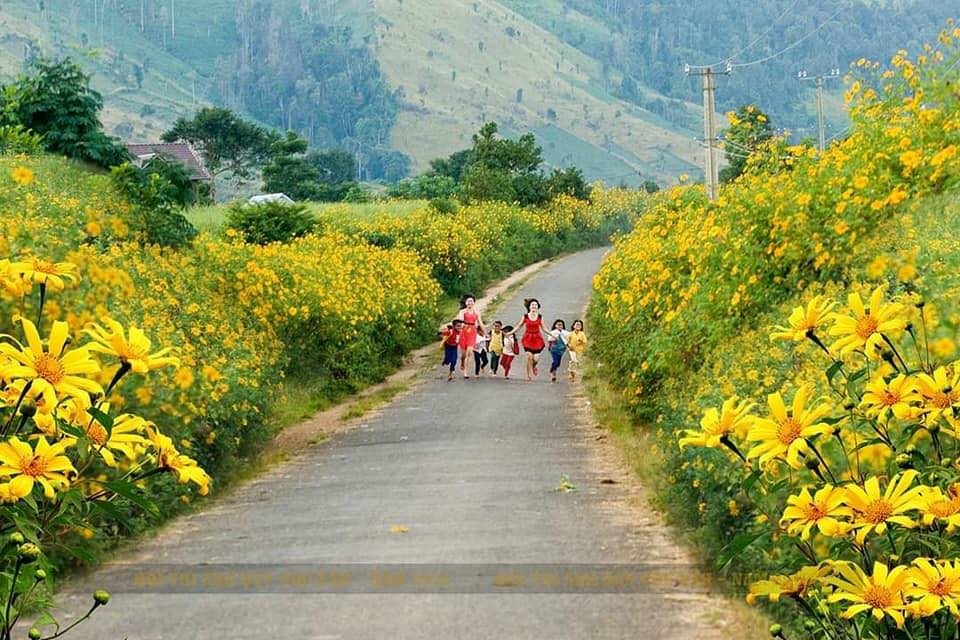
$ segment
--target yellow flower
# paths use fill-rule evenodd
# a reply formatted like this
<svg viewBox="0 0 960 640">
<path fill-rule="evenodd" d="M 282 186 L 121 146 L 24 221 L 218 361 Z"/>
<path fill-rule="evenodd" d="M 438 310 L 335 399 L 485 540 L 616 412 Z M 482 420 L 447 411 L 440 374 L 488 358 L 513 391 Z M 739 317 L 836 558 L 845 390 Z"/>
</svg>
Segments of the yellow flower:
<svg viewBox="0 0 960 640">
<path fill-rule="evenodd" d="M 65 351 L 68 334 L 67 323 L 60 321 L 54 322 L 45 351 L 36 328 L 30 320 L 21 318 L 27 345 L 0 343 L 0 353 L 8 357 L 11 361 L 0 369 L 0 375 L 12 379 L 22 379 L 31 381 L 31 391 L 42 394 L 49 407 L 57 406 L 57 398 L 60 394 L 88 401 L 89 393 L 102 393 L 102 387 L 93 380 L 82 376 L 98 373 L 99 367 L 85 347 Z"/>
<path fill-rule="evenodd" d="M 857 189 L 863 189 L 869 184 L 869 180 L 866 176 L 862 175 L 857 175 L 853 181 L 853 186 Z"/>
<path fill-rule="evenodd" d="M 819 325 L 823 322 L 834 303 L 821 296 L 816 296 L 807 303 L 806 307 L 802 306 L 795 307 L 788 318 L 789 327 L 777 326 L 775 331 L 769 335 L 771 339 L 793 340 L 798 342 L 802 341 L 814 333 Z"/>
<path fill-rule="evenodd" d="M 747 441 L 760 442 L 749 451 L 748 458 L 758 457 L 761 466 L 776 458 L 785 459 L 790 466 L 798 469 L 803 466 L 799 456 L 810 451 L 806 440 L 827 432 L 831 428 L 820 420 L 831 410 L 827 404 L 821 404 L 808 410 L 805 406 L 811 387 L 802 384 L 796 391 L 791 408 L 787 409 L 780 393 L 772 393 L 768 397 L 771 418 L 756 418 L 747 436 Z"/>
<path fill-rule="evenodd" d="M 150 355 L 151 342 L 139 328 L 133 326 L 129 327 L 129 339 L 121 323 L 107 317 L 104 322 L 109 329 L 95 323 L 91 323 L 89 328 L 83 331 L 95 341 L 87 347 L 93 351 L 117 357 L 120 361 L 129 365 L 131 371 L 142 374 L 166 366 L 179 366 L 179 359 L 169 354 L 172 350 L 168 347 Z"/>
<path fill-rule="evenodd" d="M 851 293 L 848 298 L 851 315 L 836 313 L 830 314 L 835 324 L 829 331 L 830 335 L 840 337 L 830 348 L 844 356 L 856 350 L 862 350 L 870 357 L 877 357 L 885 336 L 890 339 L 896 338 L 906 325 L 903 306 L 898 303 L 888 303 L 883 301 L 884 291 L 883 287 L 879 287 L 872 291 L 869 308 L 865 307 L 859 294 Z"/>
<path fill-rule="evenodd" d="M 891 414 L 897 418 L 902 420 L 916 417 L 922 399 L 917 382 L 912 377 L 901 374 L 888 381 L 882 376 L 878 376 L 868 383 L 860 405 L 866 416 L 886 422 Z"/>
<path fill-rule="evenodd" d="M 83 423 L 75 425 L 83 430 L 93 443 L 93 446 L 109 467 L 117 467 L 117 462 L 113 452 L 121 452 L 127 459 L 132 461 L 137 459 L 150 442 L 143 436 L 148 423 L 142 418 L 129 414 L 120 415 L 115 418 L 109 436 L 104 426 L 90 415 L 85 413 L 86 418 Z M 72 437 L 67 437 L 63 440 L 68 447 L 76 443 L 76 439 Z M 107 412 L 110 408 L 106 405 L 100 407 L 102 411 Z"/>
<path fill-rule="evenodd" d="M 15 183 L 22 186 L 26 186 L 32 183 L 34 179 L 34 174 L 32 170 L 27 167 L 22 166 L 18 166 L 11 170 L 11 177 Z"/>
<path fill-rule="evenodd" d="M 922 516 L 922 525 L 931 527 L 936 521 L 941 521 L 947 524 L 947 532 L 952 533 L 960 523 L 960 498 L 954 495 L 947 496 L 939 487 L 922 487 L 920 495 L 922 505 L 920 509 Z"/>
<path fill-rule="evenodd" d="M 957 146 L 952 144 L 951 144 L 936 153 L 931 159 L 930 164 L 935 167 L 938 167 L 948 160 L 954 157 L 957 153 Z"/>
<path fill-rule="evenodd" d="M 194 377 L 189 368 L 184 367 L 179 369 L 174 376 L 174 380 L 181 389 L 186 389 L 192 386 L 194 382 Z"/>
<path fill-rule="evenodd" d="M 10 264 L 10 271 L 21 274 L 25 280 L 37 284 L 44 285 L 52 291 L 62 291 L 66 286 L 65 280 L 75 283 L 78 279 L 76 265 L 69 262 L 62 262 L 56 263 L 35 257 L 28 260 Z"/>
<path fill-rule="evenodd" d="M 160 469 L 173 472 L 177 477 L 180 483 L 192 482 L 198 485 L 200 495 L 206 495 L 209 491 L 210 478 L 206 471 L 199 466 L 196 461 L 186 455 L 180 454 L 174 445 L 172 439 L 164 435 L 152 427 L 147 427 L 147 434 L 157 456 L 157 465 Z"/>
<path fill-rule="evenodd" d="M 960 407 L 960 366 L 953 374 L 945 367 L 938 367 L 931 376 L 925 373 L 918 374 L 917 378 L 923 401 L 922 411 L 927 421 L 931 423 L 944 416 L 949 420 L 953 420 L 953 409 Z"/>
<path fill-rule="evenodd" d="M 811 496 L 807 488 L 803 488 L 799 495 L 789 497 L 780 524 L 788 523 L 787 532 L 792 535 L 800 534 L 801 540 L 809 540 L 811 528 L 816 525 L 820 532 L 827 536 L 840 536 L 845 534 L 849 528 L 848 523 L 841 522 L 838 518 L 848 517 L 852 515 L 852 509 L 843 505 L 845 493 L 842 488 L 826 485 Z"/>
<path fill-rule="evenodd" d="M 11 495 L 20 498 L 30 494 L 36 481 L 40 483 L 47 498 L 52 499 L 55 495 L 55 489 L 62 489 L 70 485 L 69 477 L 77 472 L 68 458 L 63 455 L 66 445 L 62 441 L 51 445 L 43 435 L 38 438 L 35 450 L 15 436 L 0 445 L 0 476 L 8 477 L 13 476 L 9 488 Z"/>
<path fill-rule="evenodd" d="M 960 615 L 960 561 L 951 561 L 939 560 L 934 563 L 924 558 L 919 558 L 913 561 L 913 566 L 908 571 L 908 582 L 903 594 L 913 599 L 911 610 L 917 611 L 920 616 L 930 615 L 945 606 L 955 618 Z"/>
<path fill-rule="evenodd" d="M 678 441 L 681 449 L 687 446 L 697 446 L 715 448 L 722 446 L 721 439 L 748 428 L 753 419 L 749 413 L 754 405 L 746 401 L 738 401 L 736 397 L 726 399 L 719 411 L 713 407 L 707 409 L 700 423 L 702 432 L 686 431 L 685 436 Z"/>
<path fill-rule="evenodd" d="M 822 578 L 829 570 L 826 566 L 807 566 L 790 575 L 775 575 L 766 580 L 761 580 L 750 585 L 749 592 L 746 599 L 748 603 L 754 604 L 759 597 L 767 597 L 772 602 L 777 602 L 782 596 L 786 596 L 800 599 L 804 597 Z"/>
<path fill-rule="evenodd" d="M 903 626 L 905 604 L 903 591 L 908 582 L 907 566 L 898 566 L 891 570 L 884 564 L 875 561 L 872 575 L 868 575 L 858 566 L 849 562 L 836 562 L 831 564 L 834 575 L 823 579 L 823 582 L 836 588 L 835 592 L 828 597 L 828 603 L 847 602 L 852 603 L 841 615 L 845 620 L 867 611 L 878 621 L 882 620 L 886 614 L 896 622 L 898 628 Z"/>
<path fill-rule="evenodd" d="M 914 149 L 900 154 L 900 160 L 907 171 L 914 169 L 922 162 L 923 158 L 922 154 Z"/>
<path fill-rule="evenodd" d="M 910 487 L 917 476 L 917 471 L 908 470 L 891 478 L 884 492 L 880 492 L 879 480 L 875 475 L 868 478 L 862 487 L 855 484 L 849 484 L 845 486 L 844 502 L 854 510 L 853 528 L 857 529 L 856 540 L 862 545 L 867 535 L 873 530 L 881 536 L 887 531 L 888 522 L 909 528 L 916 526 L 916 522 L 905 514 L 922 508 L 921 487 Z"/>
</svg>

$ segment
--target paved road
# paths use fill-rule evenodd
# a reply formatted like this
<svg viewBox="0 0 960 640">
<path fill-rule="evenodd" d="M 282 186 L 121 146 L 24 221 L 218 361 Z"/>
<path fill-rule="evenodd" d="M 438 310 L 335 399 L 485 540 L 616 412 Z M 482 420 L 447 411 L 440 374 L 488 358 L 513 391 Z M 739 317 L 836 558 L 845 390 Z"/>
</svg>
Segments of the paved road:
<svg viewBox="0 0 960 640">
<path fill-rule="evenodd" d="M 125 561 L 145 563 L 668 563 L 680 566 L 685 560 L 652 515 L 638 510 L 622 481 L 610 485 L 611 467 L 597 460 L 594 430 L 566 397 L 577 389 L 565 382 L 550 384 L 542 366 L 541 379 L 532 383 L 487 379 L 446 383 L 439 368 L 425 374 L 422 384 L 361 425 L 319 445 L 246 486 L 208 510 L 177 522 Z M 412 639 L 707 638 L 731 636 L 723 600 L 702 594 L 658 593 L 629 594 L 269 594 L 115 594 L 113 601 L 69 637 L 96 639 L 277 638 Z M 514 323 L 521 314 L 522 297 L 539 296 L 547 319 L 579 317 L 589 295 L 591 280 L 604 251 L 592 250 L 566 258 L 546 268 L 503 305 L 497 317 Z M 62 595 L 66 619 L 85 609 L 88 596 Z M 564 474 L 577 489 L 572 492 L 555 491 Z M 83 591 L 98 583 L 96 573 Z"/>
</svg>

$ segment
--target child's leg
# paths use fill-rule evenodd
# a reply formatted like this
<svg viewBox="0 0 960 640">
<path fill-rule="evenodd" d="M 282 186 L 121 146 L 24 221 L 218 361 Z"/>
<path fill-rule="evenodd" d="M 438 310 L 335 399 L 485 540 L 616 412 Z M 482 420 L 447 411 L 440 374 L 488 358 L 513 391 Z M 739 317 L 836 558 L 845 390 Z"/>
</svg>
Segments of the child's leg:
<svg viewBox="0 0 960 640">
<path fill-rule="evenodd" d="M 555 373 L 560 367 L 561 363 L 562 353 L 551 351 L 552 361 L 550 371 L 551 373 Z"/>
<path fill-rule="evenodd" d="M 479 375 L 481 370 L 482 352 L 474 351 L 474 355 L 475 375 Z"/>
<path fill-rule="evenodd" d="M 485 369 L 488 365 L 489 362 L 488 353 L 489 352 L 483 351 L 481 353 L 480 351 L 481 361 L 481 370 Z"/>
<path fill-rule="evenodd" d="M 572 351 L 570 353 L 570 361 L 568 365 L 568 371 L 570 379 L 574 380 L 579 369 L 579 356 L 576 352 Z"/>
<path fill-rule="evenodd" d="M 510 372 L 511 367 L 514 356 L 506 354 L 502 356 L 501 362 L 505 378 L 509 378 Z"/>
<path fill-rule="evenodd" d="M 490 364 L 491 372 L 495 375 L 497 374 L 499 367 L 501 356 L 498 354 L 491 352 L 490 355 Z"/>
</svg>

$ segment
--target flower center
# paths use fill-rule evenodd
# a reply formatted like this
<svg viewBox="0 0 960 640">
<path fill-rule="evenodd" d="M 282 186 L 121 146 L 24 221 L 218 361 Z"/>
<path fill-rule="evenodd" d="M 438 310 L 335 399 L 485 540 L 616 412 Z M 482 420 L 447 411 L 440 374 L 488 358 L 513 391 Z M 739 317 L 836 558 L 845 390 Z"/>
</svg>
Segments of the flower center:
<svg viewBox="0 0 960 640">
<path fill-rule="evenodd" d="M 928 591 L 932 594 L 942 597 L 950 595 L 953 588 L 953 582 L 941 577 L 936 583 L 929 585 Z"/>
<path fill-rule="evenodd" d="M 790 444 L 799 437 L 802 429 L 801 424 L 795 419 L 790 417 L 779 424 L 777 432 L 778 439 L 785 445 L 789 445 Z"/>
<path fill-rule="evenodd" d="M 959 504 L 951 500 L 940 500 L 929 505 L 928 509 L 930 513 L 940 518 L 946 518 L 955 514 L 960 506 Z"/>
<path fill-rule="evenodd" d="M 36 477 L 44 475 L 46 468 L 46 463 L 41 457 L 37 456 L 32 456 L 34 457 L 22 459 L 20 463 L 21 474 L 29 476 Z"/>
<path fill-rule="evenodd" d="M 946 409 L 952 406 L 952 399 L 949 394 L 941 391 L 937 391 L 932 394 L 931 401 L 933 405 L 940 409 Z"/>
<path fill-rule="evenodd" d="M 878 322 L 868 314 L 859 318 L 856 327 L 856 333 L 860 338 L 865 340 L 875 333 L 878 327 Z"/>
<path fill-rule="evenodd" d="M 46 260 L 38 259 L 33 259 L 33 265 L 34 271 L 35 271 L 47 274 L 57 274 L 57 269 L 55 263 Z"/>
<path fill-rule="evenodd" d="M 107 440 L 107 433 L 105 428 L 97 422 L 93 422 L 86 430 L 87 435 L 96 445 L 103 445 Z"/>
<path fill-rule="evenodd" d="M 883 585 L 873 585 L 864 592 L 863 598 L 864 602 L 870 605 L 874 608 L 882 609 L 893 604 L 893 595 L 889 589 Z"/>
<path fill-rule="evenodd" d="M 55 385 L 61 381 L 65 374 L 65 370 L 62 364 L 58 358 L 48 353 L 43 353 L 34 362 L 33 366 L 38 376 L 53 385 Z"/>
<path fill-rule="evenodd" d="M 128 361 L 142 358 L 147 355 L 147 349 L 140 347 L 139 348 L 125 343 L 121 348 L 118 349 L 118 357 L 122 360 Z"/>
<path fill-rule="evenodd" d="M 811 502 L 810 504 L 804 506 L 804 512 L 808 521 L 817 521 L 827 515 L 826 511 L 816 504 Z"/>
<path fill-rule="evenodd" d="M 883 393 L 882 400 L 882 404 L 886 406 L 891 407 L 900 402 L 901 399 L 900 395 L 889 390 L 887 390 Z"/>
<path fill-rule="evenodd" d="M 878 524 L 884 522 L 893 515 L 893 509 L 891 504 L 882 499 L 877 499 L 868 504 L 864 514 L 864 519 L 873 524 Z"/>
</svg>

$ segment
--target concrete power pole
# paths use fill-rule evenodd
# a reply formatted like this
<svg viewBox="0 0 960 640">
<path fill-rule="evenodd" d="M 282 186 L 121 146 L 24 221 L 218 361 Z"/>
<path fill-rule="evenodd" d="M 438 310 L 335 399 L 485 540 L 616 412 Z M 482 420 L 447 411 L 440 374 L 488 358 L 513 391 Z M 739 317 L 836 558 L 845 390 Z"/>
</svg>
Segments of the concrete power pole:
<svg viewBox="0 0 960 640">
<path fill-rule="evenodd" d="M 836 79 L 840 77 L 840 70 L 837 68 L 830 70 L 829 74 L 823 74 L 811 76 L 805 71 L 798 72 L 798 79 L 802 81 L 809 80 L 815 80 L 817 91 L 818 142 L 818 148 L 821 155 L 824 151 L 826 142 L 825 133 L 824 98 L 824 85 L 826 80 L 832 79 Z"/>
<path fill-rule="evenodd" d="M 704 166 L 705 186 L 708 197 L 711 201 L 717 199 L 719 190 L 719 164 L 716 154 L 718 146 L 718 138 L 716 129 L 715 106 L 715 86 L 714 81 L 715 73 L 711 67 L 707 67 L 695 69 L 688 64 L 684 70 L 687 75 L 703 77 L 705 163 Z M 732 69 L 731 63 L 727 63 L 723 74 L 729 74 Z"/>
</svg>

